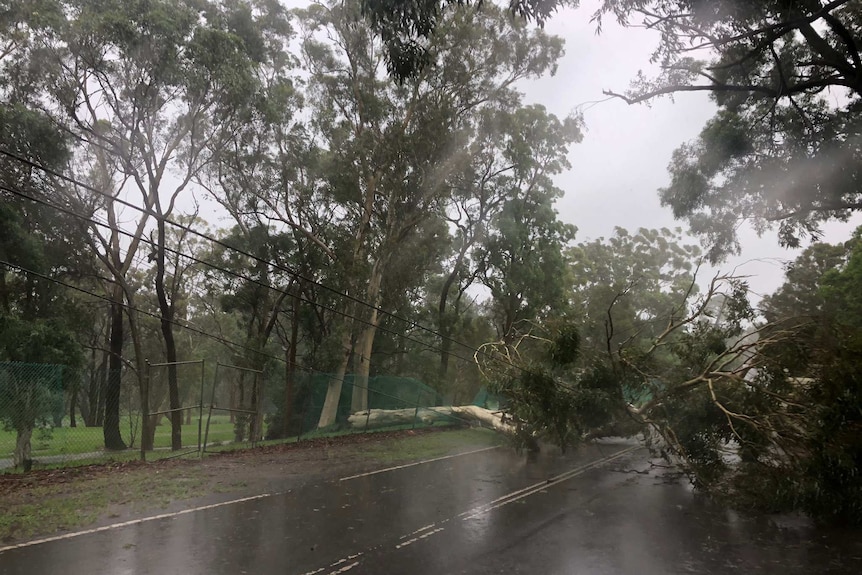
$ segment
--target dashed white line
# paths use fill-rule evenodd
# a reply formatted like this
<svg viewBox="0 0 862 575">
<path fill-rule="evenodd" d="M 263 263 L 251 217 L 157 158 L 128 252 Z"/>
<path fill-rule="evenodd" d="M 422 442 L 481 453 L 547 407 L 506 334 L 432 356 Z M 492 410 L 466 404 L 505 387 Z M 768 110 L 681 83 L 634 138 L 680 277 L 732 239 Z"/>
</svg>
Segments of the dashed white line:
<svg viewBox="0 0 862 575">
<path fill-rule="evenodd" d="M 432 528 L 436 526 L 436 523 L 432 523 L 432 524 L 422 527 L 408 534 L 401 536 L 400 539 L 404 539 L 413 535 L 415 535 L 422 532 Z"/>
<path fill-rule="evenodd" d="M 356 562 L 329 573 L 328 575 L 337 575 L 341 573 L 344 573 L 352 569 L 358 565 L 359 565 L 359 561 L 356 561 Z"/>
<path fill-rule="evenodd" d="M 483 452 L 499 448 L 501 446 L 490 446 L 492 447 L 483 448 L 456 454 L 449 455 L 391 467 L 340 478 L 339 481 L 346 481 L 359 478 L 415 466 L 443 460 L 450 459 L 467 455 Z"/>
<path fill-rule="evenodd" d="M 440 527 L 438 528 L 398 544 L 394 547 L 397 549 L 400 549 L 418 541 L 424 539 L 442 531 L 446 528 Z"/>
<path fill-rule="evenodd" d="M 582 474 L 589 470 L 614 460 L 639 448 L 639 446 L 633 446 L 603 458 L 581 466 L 547 480 L 503 496 L 491 502 L 458 515 L 465 521 L 476 518 L 490 511 L 522 499 Z"/>
<path fill-rule="evenodd" d="M 266 493 L 258 495 L 242 498 L 219 503 L 191 508 L 175 512 L 162 514 L 143 518 L 60 535 L 42 538 L 8 546 L 0 547 L 0 553 L 26 547 L 73 538 L 85 535 L 117 529 L 157 520 L 170 518 L 199 511 L 270 497 L 279 493 Z M 482 452 L 499 448 L 499 446 L 492 446 L 461 453 L 434 458 L 341 478 L 338 481 L 344 481 L 433 462 Z M 307 575 L 314 575 L 324 569 L 304 574 Z"/>
<path fill-rule="evenodd" d="M 448 518 L 419 528 L 410 533 L 400 537 L 394 549 L 399 550 L 445 530 L 442 525 L 455 518 L 460 518 L 466 521 L 482 515 L 492 510 L 542 491 L 548 487 L 556 485 L 581 474 L 589 470 L 616 459 L 639 448 L 639 446 L 633 446 L 616 452 L 608 456 L 572 469 L 548 480 L 525 487 L 502 496 L 492 501 L 459 514 L 453 518 Z M 362 552 L 335 562 L 329 566 L 332 567 L 361 556 Z M 353 568 L 361 562 L 357 561 L 341 570 L 332 572 L 327 575 L 335 575 Z M 327 569 L 322 568 L 315 571 L 308 572 L 302 575 L 315 575 Z M 376 546 L 366 551 L 372 552 L 381 546 Z M 351 479 L 360 476 L 353 476 L 342 480 Z M 388 470 L 381 470 L 373 473 L 379 473 Z M 388 469 L 389 470 L 401 468 L 397 467 Z M 445 459 L 452 456 L 448 456 L 440 459 Z M 478 451 L 486 451 L 486 448 Z"/>
</svg>

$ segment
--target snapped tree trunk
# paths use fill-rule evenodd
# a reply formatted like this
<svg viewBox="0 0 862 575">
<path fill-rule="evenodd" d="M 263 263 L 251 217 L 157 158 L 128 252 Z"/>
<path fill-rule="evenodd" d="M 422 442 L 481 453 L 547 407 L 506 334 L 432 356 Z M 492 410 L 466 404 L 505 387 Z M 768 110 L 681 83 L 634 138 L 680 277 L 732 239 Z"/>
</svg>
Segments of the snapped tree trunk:
<svg viewBox="0 0 862 575">
<path fill-rule="evenodd" d="M 109 355 L 109 362 L 104 395 L 104 407 L 103 436 L 106 450 L 125 450 L 127 447 L 121 436 L 119 411 L 120 407 L 122 360 L 124 337 L 123 330 L 124 318 L 123 303 L 124 294 L 121 285 L 115 285 L 112 291 L 112 300 L 110 308 L 111 329 Z"/>
</svg>

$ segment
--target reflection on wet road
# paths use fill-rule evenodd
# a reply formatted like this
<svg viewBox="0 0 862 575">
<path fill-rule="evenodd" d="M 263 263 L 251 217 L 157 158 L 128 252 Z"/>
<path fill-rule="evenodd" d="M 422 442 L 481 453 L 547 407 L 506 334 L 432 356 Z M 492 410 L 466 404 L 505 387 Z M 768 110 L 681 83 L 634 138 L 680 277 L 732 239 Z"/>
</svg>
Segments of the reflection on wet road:
<svg viewBox="0 0 862 575">
<path fill-rule="evenodd" d="M 0 552 L 0 574 L 51 573 L 99 575 L 131 573 L 230 573 L 312 575 L 375 573 L 585 573 L 594 574 L 655 573 L 857 573 L 862 572 L 862 543 L 843 534 L 820 532 L 804 523 L 779 526 L 773 521 L 744 519 L 702 501 L 683 482 L 669 481 L 660 468 L 651 468 L 645 452 L 629 443 L 608 443 L 586 446 L 564 457 L 547 455 L 531 461 L 506 449 L 492 450 L 376 474 L 326 482 L 228 505 L 221 505 L 71 538 Z"/>
</svg>

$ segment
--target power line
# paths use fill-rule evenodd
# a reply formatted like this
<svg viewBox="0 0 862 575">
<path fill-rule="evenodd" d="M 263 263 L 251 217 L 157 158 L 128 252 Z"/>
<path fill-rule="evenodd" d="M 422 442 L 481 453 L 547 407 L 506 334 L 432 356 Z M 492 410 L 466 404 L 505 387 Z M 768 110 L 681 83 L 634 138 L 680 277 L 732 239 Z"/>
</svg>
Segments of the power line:
<svg viewBox="0 0 862 575">
<path fill-rule="evenodd" d="M 263 259 L 186 225 L 176 222 L 149 209 L 143 208 L 61 173 L 4 149 L 0 147 L 0 154 L 72 184 L 80 187 L 169 224 L 203 239 L 256 261 L 283 271 L 301 280 L 312 284 L 343 298 L 367 307 L 387 316 L 402 322 L 407 325 L 421 330 L 462 347 L 474 353 L 485 353 L 480 350 L 410 319 L 405 318 L 378 306 L 309 278 L 286 266 Z"/>
<path fill-rule="evenodd" d="M 125 303 L 113 302 L 110 298 L 38 272 L 4 260 L 0 260 L 0 264 L 12 269 L 41 278 L 45 280 L 96 298 L 112 303 L 117 303 L 126 309 L 161 320 L 160 316 Z M 217 341 L 225 345 L 251 351 L 261 356 L 287 364 L 287 360 L 267 353 L 206 332 L 182 323 L 167 319 L 171 324 Z M 310 374 L 318 374 L 333 379 L 331 375 L 295 362 L 289 362 L 295 367 Z M 468 420 L 452 414 L 446 414 L 447 417 L 461 421 Z M 365 387 L 370 392 L 381 393 Z M 364 386 L 358 386 L 354 381 L 353 386 L 362 388 Z"/>
<path fill-rule="evenodd" d="M 139 308 L 127 303 L 114 301 L 109 296 L 100 294 L 50 276 L 4 260 L 0 260 L 0 265 L 31 275 L 112 304 L 119 305 L 125 309 L 160 320 L 164 319 L 159 315 Z M 175 320 L 166 320 L 171 324 L 209 338 L 228 346 L 254 352 L 261 356 L 287 363 L 284 359 L 267 353 L 201 330 Z M 312 369 L 302 367 L 311 371 L 317 371 Z"/>
<path fill-rule="evenodd" d="M 183 224 L 176 222 L 153 211 L 137 206 L 132 203 L 97 189 L 85 183 L 1 148 L 0 154 L 101 196 L 148 215 L 219 246 L 289 274 L 296 278 L 321 288 L 338 296 L 375 310 L 387 316 L 402 322 L 408 326 L 414 327 L 467 349 L 477 355 L 481 355 L 527 374 L 535 373 L 525 367 L 506 360 L 497 355 L 469 345 L 412 320 L 407 319 L 373 304 L 309 278 L 286 266 L 266 260 Z M 575 388 L 554 379 L 555 384 L 570 391 Z M 345 313 L 335 311 L 344 316 L 371 325 L 370 323 Z M 402 334 L 388 330 L 379 325 L 375 328 L 408 338 Z M 451 356 L 466 361 L 471 361 L 451 352 Z M 432 349 L 429 345 L 418 340 L 413 340 Z M 143 242 L 152 244 L 149 240 L 141 238 Z M 315 305 L 322 305 L 315 302 L 311 302 Z M 17 192 L 9 190 L 12 194 Z M 128 231 L 122 233 L 129 235 Z"/>
<path fill-rule="evenodd" d="M 223 273 L 287 296 L 295 297 L 305 302 L 331 312 L 356 321 L 368 326 L 375 326 L 371 322 L 310 299 L 299 292 L 291 293 L 286 290 L 262 282 L 253 278 L 217 265 L 213 263 L 165 246 L 166 251 Z M 0 184 L 0 189 L 31 201 L 62 212 L 91 224 L 113 230 L 110 225 L 65 207 L 54 204 L 45 200 L 31 196 L 25 193 Z M 376 329 L 386 333 L 407 339 L 424 347 L 429 351 L 442 352 L 442 348 L 384 327 L 377 325 Z M 472 360 L 452 352 L 448 352 L 451 357 L 470 363 Z M 157 248 L 157 243 L 141 236 L 140 241 L 145 244 Z M 128 237 L 135 237 L 132 233 L 118 228 L 119 233 Z M 142 263 L 142 258 L 133 258 L 134 262 Z"/>
</svg>

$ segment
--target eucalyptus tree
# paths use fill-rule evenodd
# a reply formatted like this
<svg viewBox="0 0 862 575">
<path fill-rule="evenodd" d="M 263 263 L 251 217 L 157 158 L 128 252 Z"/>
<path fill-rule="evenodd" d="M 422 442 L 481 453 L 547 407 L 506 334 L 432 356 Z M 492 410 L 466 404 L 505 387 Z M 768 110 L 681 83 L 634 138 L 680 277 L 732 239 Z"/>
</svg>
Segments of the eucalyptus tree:
<svg viewBox="0 0 862 575">
<path fill-rule="evenodd" d="M 736 231 L 741 221 L 750 221 L 759 232 L 777 227 L 780 244 L 796 247 L 805 236 L 818 237 L 822 222 L 833 219 L 844 220 L 862 208 L 858 182 L 862 161 L 859 132 L 862 91 L 862 7 L 854 0 L 755 1 L 719 0 L 708 2 L 689 0 L 604 0 L 592 16 L 598 31 L 609 17 L 626 27 L 652 29 L 658 33 L 658 44 L 651 58 L 662 70 L 656 77 L 640 75 L 627 90 L 605 92 L 631 104 L 648 102 L 656 98 L 696 92 L 708 93 L 719 109 L 695 141 L 679 147 L 670 164 L 671 184 L 659 192 L 663 203 L 672 208 L 676 217 L 688 221 L 693 231 L 702 237 L 714 260 L 739 249 Z M 387 46 L 389 68 L 394 77 L 404 80 L 436 62 L 428 43 L 448 13 L 466 2 L 401 0 L 382 2 L 363 1 L 363 11 Z M 512 15 L 542 24 L 560 7 L 579 4 L 560 0 L 511 0 L 508 5 Z"/>
<path fill-rule="evenodd" d="M 3 365 L 4 399 L 0 408 L 0 421 L 17 433 L 13 462 L 27 470 L 31 464 L 30 438 L 37 421 L 58 423 L 62 416 L 63 392 L 76 384 L 76 370 L 83 362 L 82 327 L 89 319 L 90 301 L 66 290 L 60 283 L 86 283 L 96 267 L 86 248 L 86 229 L 75 219 L 50 207 L 62 199 L 62 181 L 44 171 L 33 169 L 32 164 L 41 165 L 53 171 L 62 171 L 68 167 L 71 154 L 71 141 L 39 107 L 42 79 L 38 71 L 38 44 L 32 39 L 47 27 L 45 20 L 34 22 L 28 19 L 35 7 L 16 2 L 5 5 L 0 13 L 0 131 L 2 135 L 0 165 L 0 361 Z M 48 21 L 53 16 L 49 8 L 44 15 Z"/>
<path fill-rule="evenodd" d="M 569 269 L 572 291 L 570 298 L 574 316 L 581 325 L 582 351 L 583 356 L 614 354 L 622 347 L 637 347 L 649 343 L 667 327 L 673 317 L 682 318 L 688 311 L 683 303 L 698 292 L 696 276 L 700 251 L 696 246 L 682 244 L 681 230 L 662 229 L 658 230 L 640 228 L 635 234 L 617 227 L 613 236 L 580 243 L 568 250 Z"/>
<path fill-rule="evenodd" d="M 566 315 L 566 248 L 575 237 L 576 228 L 559 220 L 554 203 L 563 193 L 553 184 L 549 176 L 540 176 L 524 184 L 525 188 L 520 194 L 507 198 L 497 215 L 491 220 L 486 240 L 474 250 L 474 257 L 478 262 L 479 282 L 490 291 L 491 297 L 488 305 L 500 340 L 512 343 L 520 334 L 530 331 L 529 325 L 552 317 Z"/>
<path fill-rule="evenodd" d="M 302 57 L 309 74 L 308 102 L 319 145 L 327 152 L 327 188 L 333 203 L 338 206 L 339 224 L 349 241 L 338 262 L 348 280 L 346 292 L 353 299 L 344 304 L 345 320 L 341 330 L 341 361 L 329 387 L 320 425 L 332 424 L 340 390 L 351 356 L 355 357 L 356 384 L 352 408 L 361 409 L 367 405 L 366 383 L 373 344 L 380 318 L 381 290 L 395 254 L 426 220 L 440 218 L 443 205 L 452 188 L 446 183 L 468 138 L 471 119 L 482 107 L 505 101 L 516 105 L 520 96 L 513 86 L 518 80 L 551 71 L 562 50 L 562 42 L 509 21 L 498 11 L 456 11 L 447 21 L 432 45 L 442 64 L 402 85 L 392 84 L 383 72 L 384 51 L 354 4 L 314 5 L 298 15 L 303 29 Z M 359 328 L 349 316 L 358 316 Z M 356 299 L 370 305 L 357 305 Z"/>
<path fill-rule="evenodd" d="M 270 5 L 240 2 L 146 1 L 124 2 L 112 0 L 89 2 L 59 1 L 46 3 L 52 26 L 37 37 L 40 70 L 46 77 L 44 106 L 79 142 L 77 160 L 81 174 L 96 191 L 78 188 L 77 209 L 94 214 L 106 223 L 92 228 L 94 248 L 113 279 L 110 363 L 111 378 L 106 399 L 105 439 L 107 448 L 124 448 L 118 429 L 118 373 L 122 365 L 123 305 L 132 305 L 134 296 L 125 279 L 140 249 L 144 233 L 151 224 L 156 228 L 154 259 L 156 266 L 155 284 L 167 361 L 177 361 L 173 330 L 174 307 L 165 288 L 166 220 L 175 212 L 180 197 L 227 139 L 223 126 L 242 111 L 257 89 L 253 71 L 257 65 L 255 18 Z M 180 412 L 173 412 L 172 447 L 181 446 Z M 175 370 L 170 369 L 171 409 L 180 407 Z M 138 341 L 135 360 L 140 375 L 143 359 Z M 146 383 L 141 381 L 141 403 L 147 411 Z M 123 201 L 131 201 L 140 212 L 119 207 Z M 42 9 L 30 13 L 33 21 L 44 18 Z M 136 317 L 128 313 L 134 341 Z M 132 227 L 131 239 L 123 239 L 125 225 Z"/>
<path fill-rule="evenodd" d="M 86 250 L 85 229 L 75 219 L 50 209 L 50 203 L 57 200 L 56 180 L 21 163 L 17 158 L 40 163 L 60 171 L 66 166 L 70 155 L 66 140 L 46 115 L 32 107 L 32 94 L 21 86 L 13 70 L 24 61 L 12 55 L 11 62 L 4 57 L 0 62 L 0 132 L 4 133 L 3 150 L 17 157 L 0 156 L 0 361 L 2 365 L 3 399 L 0 403 L 0 423 L 16 432 L 16 444 L 13 453 L 14 466 L 29 470 L 31 459 L 30 438 L 38 421 L 49 421 L 52 415 L 56 426 L 62 417 L 63 393 L 67 387 L 71 388 L 83 359 L 79 328 L 87 319 L 87 301 L 77 298 L 57 282 L 80 282 L 94 270 L 94 263 Z"/>
<path fill-rule="evenodd" d="M 759 232 L 777 226 L 780 243 L 797 247 L 804 236 L 818 237 L 821 223 L 831 219 L 843 220 L 862 208 L 862 198 L 858 184 L 862 162 L 860 139 L 860 102 L 862 98 L 862 60 L 858 47 L 862 38 L 862 5 L 849 0 L 787 2 L 772 0 L 742 3 L 726 0 L 716 2 L 611 0 L 603 4 L 602 11 L 628 25 L 642 25 L 659 31 L 661 40 L 652 58 L 661 64 L 662 72 L 655 78 L 640 77 L 625 93 L 607 92 L 630 103 L 645 102 L 660 96 L 693 92 L 708 92 L 719 109 L 696 140 L 677 149 L 670 165 L 671 184 L 660 192 L 662 203 L 672 208 L 676 217 L 685 219 L 710 247 L 713 259 L 739 249 L 736 232 L 740 221 L 749 220 Z"/>
<path fill-rule="evenodd" d="M 569 146 L 581 139 L 580 118 L 571 117 L 561 121 L 538 104 L 515 108 L 483 109 L 476 121 L 472 138 L 464 154 L 461 165 L 451 176 L 453 192 L 450 199 L 446 217 L 453 231 L 453 253 L 446 263 L 447 268 L 439 294 L 436 322 L 441 334 L 438 378 L 445 381 L 452 344 L 453 329 L 459 320 L 462 298 L 480 274 L 482 261 L 473 260 L 474 250 L 488 240 L 488 233 L 508 201 L 528 196 L 537 189 L 551 185 L 550 177 L 570 167 L 565 157 Z"/>
<path fill-rule="evenodd" d="M 215 250 L 215 261 L 223 270 L 211 274 L 225 291 L 221 301 L 223 310 L 237 312 L 244 322 L 243 349 L 234 360 L 243 367 L 262 369 L 266 360 L 264 351 L 273 333 L 296 335 L 283 340 L 289 359 L 285 389 L 291 387 L 296 363 L 300 308 L 306 292 L 329 254 L 322 229 L 327 222 L 326 205 L 319 201 L 319 155 L 301 120 L 302 94 L 302 74 L 297 69 L 298 61 L 289 48 L 295 34 L 288 10 L 276 3 L 259 3 L 253 24 L 258 65 L 254 72 L 257 89 L 243 113 L 226 120 L 229 132 L 223 146 L 215 152 L 215 159 L 195 178 L 231 216 L 235 224 L 223 239 L 231 248 Z M 290 328 L 277 330 L 280 317 L 288 312 L 292 319 Z"/>
</svg>

